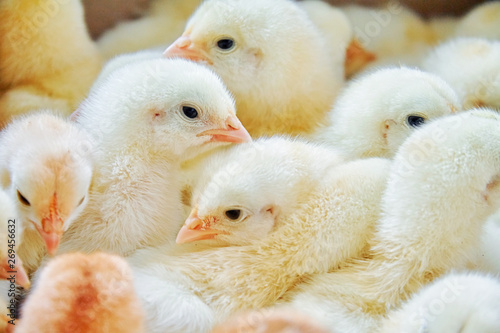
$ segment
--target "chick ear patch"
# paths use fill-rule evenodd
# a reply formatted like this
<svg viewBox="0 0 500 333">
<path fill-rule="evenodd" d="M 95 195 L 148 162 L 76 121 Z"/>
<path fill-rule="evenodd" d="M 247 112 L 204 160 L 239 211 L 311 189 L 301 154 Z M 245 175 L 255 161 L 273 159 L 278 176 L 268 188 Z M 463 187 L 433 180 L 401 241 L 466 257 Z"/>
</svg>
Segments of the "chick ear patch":
<svg viewBox="0 0 500 333">
<path fill-rule="evenodd" d="M 251 58 L 251 63 L 252 61 L 255 65 L 255 67 L 259 67 L 261 63 L 263 58 L 263 54 L 261 49 L 255 48 L 253 48 L 249 50 L 249 54 Z"/>
<path fill-rule="evenodd" d="M 154 109 L 150 109 L 148 113 L 150 115 L 151 119 L 151 123 L 154 124 L 158 123 L 162 123 L 166 117 L 166 113 L 165 110 L 156 109 L 152 108 Z"/>
</svg>

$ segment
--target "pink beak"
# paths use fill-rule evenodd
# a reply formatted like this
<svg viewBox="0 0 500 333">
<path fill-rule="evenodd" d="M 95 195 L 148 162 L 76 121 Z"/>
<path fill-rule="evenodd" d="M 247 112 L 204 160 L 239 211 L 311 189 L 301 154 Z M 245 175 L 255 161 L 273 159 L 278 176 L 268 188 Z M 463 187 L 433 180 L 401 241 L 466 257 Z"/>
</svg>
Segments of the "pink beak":
<svg viewBox="0 0 500 333">
<path fill-rule="evenodd" d="M 178 244 L 182 244 L 200 240 L 213 239 L 215 236 L 224 232 L 215 229 L 205 228 L 203 226 L 203 221 L 198 217 L 197 212 L 197 208 L 192 210 L 190 215 L 185 222 L 184 226 L 182 227 L 177 236 L 176 243 Z"/>
<path fill-rule="evenodd" d="M 55 193 L 50 203 L 49 216 L 42 219 L 41 223 L 42 227 L 41 228 L 35 224 L 36 229 L 40 234 L 45 242 L 48 254 L 52 256 L 56 253 L 61 238 L 63 233 L 63 225 L 64 221 L 60 217 L 57 211 L 57 198 Z"/>
<path fill-rule="evenodd" d="M 13 275 L 15 278 L 15 283 L 24 288 L 25 289 L 30 289 L 30 282 L 27 274 L 22 265 L 21 259 L 17 255 L 14 259 L 10 259 L 10 263 L 8 256 L 0 262 L 0 278 L 5 280 L 10 279 Z"/>
<path fill-rule="evenodd" d="M 212 136 L 210 142 L 222 142 L 241 143 L 253 141 L 252 140 L 251 136 L 243 126 L 237 117 L 232 115 L 226 119 L 224 128 L 209 130 L 202 132 L 196 136 L 203 136 L 208 135 Z"/>
<path fill-rule="evenodd" d="M 188 59 L 197 62 L 205 62 L 211 65 L 213 64 L 200 48 L 195 45 L 191 40 L 189 36 L 185 36 L 183 35 L 175 41 L 164 51 L 163 56 L 167 58 L 172 58 L 176 57 Z"/>
</svg>

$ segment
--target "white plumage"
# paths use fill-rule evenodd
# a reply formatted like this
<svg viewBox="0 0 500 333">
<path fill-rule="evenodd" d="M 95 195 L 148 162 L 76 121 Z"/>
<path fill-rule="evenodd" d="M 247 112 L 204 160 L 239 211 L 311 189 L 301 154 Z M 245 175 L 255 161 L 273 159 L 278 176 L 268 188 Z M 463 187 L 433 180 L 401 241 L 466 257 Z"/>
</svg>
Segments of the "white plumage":
<svg viewBox="0 0 500 333">
<path fill-rule="evenodd" d="M 368 256 L 334 272 L 314 276 L 286 297 L 290 304 L 316 318 L 332 329 L 348 332 L 376 329 L 382 316 L 389 310 L 398 307 L 400 303 L 425 284 L 453 269 L 464 269 L 479 245 L 481 232 L 486 219 L 500 204 L 500 191 L 498 180 L 500 176 L 500 130 L 500 117 L 494 112 L 487 110 L 475 110 L 461 114 L 445 117 L 423 127 L 410 136 L 400 148 L 392 166 L 382 205 L 383 212 Z"/>
<path fill-rule="evenodd" d="M 382 157 L 391 158 L 405 139 L 418 127 L 434 119 L 453 113 L 460 108 L 459 100 L 452 88 L 437 76 L 416 69 L 406 68 L 389 68 L 380 69 L 355 79 L 346 86 L 335 103 L 329 115 L 329 126 L 319 129 L 313 138 L 339 150 L 350 159 L 366 157 Z"/>
<path fill-rule="evenodd" d="M 299 6 L 291 0 L 277 0 L 273 1 L 261 0 L 249 2 L 242 0 L 212 0 L 203 2 L 189 20 L 182 36 L 165 50 L 166 57 L 183 57 L 206 64 L 219 74 L 235 97 L 239 116 L 243 124 L 253 137 L 266 136 L 278 133 L 294 135 L 311 132 L 318 126 L 324 123 L 327 111 L 344 82 L 343 69 L 334 65 L 337 61 L 332 61 L 330 49 L 323 35 Z M 346 54 L 339 52 L 336 59 L 343 59 Z"/>
<path fill-rule="evenodd" d="M 328 270 L 342 264 L 347 258 L 359 255 L 365 250 L 367 240 L 373 232 L 373 226 L 378 217 L 380 197 L 384 187 L 388 161 L 380 159 L 371 159 L 338 165 L 339 159 L 336 153 L 314 145 L 271 138 L 232 148 L 241 153 L 241 158 L 235 160 L 236 165 L 227 164 L 226 177 L 214 180 L 216 184 L 211 195 L 197 202 L 199 211 L 212 206 L 234 206 L 235 202 L 258 207 L 257 212 L 265 211 L 271 206 L 280 213 L 275 215 L 274 230 L 261 240 L 254 240 L 250 245 L 230 246 L 206 249 L 201 246 L 190 253 L 170 254 L 163 248 L 138 251 L 131 260 L 135 269 L 138 289 L 156 332 L 164 331 L 182 323 L 185 331 L 194 326 L 189 314 L 196 313 L 197 325 L 205 324 L 205 331 L 215 322 L 222 320 L 239 310 L 251 309 L 273 304 L 306 274 Z M 245 207 L 247 212 L 254 211 Z"/>
<path fill-rule="evenodd" d="M 61 236 L 76 219 L 88 202 L 88 191 L 92 176 L 92 145 L 88 136 L 74 125 L 66 120 L 47 111 L 43 111 L 21 117 L 12 122 L 0 135 L 0 176 L 1 184 L 16 205 L 17 215 L 22 233 L 22 245 L 17 251 L 29 273 L 37 268 L 44 253 L 54 254 L 57 250 Z"/>
<path fill-rule="evenodd" d="M 500 55 L 500 41 L 496 40 L 489 40 L 481 38 L 457 38 L 448 41 L 437 47 L 425 58 L 422 64 L 422 68 L 443 78 L 457 93 L 464 109 L 468 109 L 476 107 L 487 107 L 500 109 L 500 67 L 499 63 Z"/>
<path fill-rule="evenodd" d="M 497 276 L 488 276 L 475 273 L 453 273 L 445 276 L 430 284 L 414 295 L 399 309 L 394 311 L 384 323 L 381 332 L 386 333 L 416 333 L 424 331 L 429 333 L 448 332 L 474 333 L 483 332 L 500 332 L 500 281 Z"/>
<path fill-rule="evenodd" d="M 77 119 L 79 125 L 90 133 L 97 146 L 96 172 L 91 188 L 91 197 L 89 205 L 64 238 L 61 248 L 65 252 L 77 250 L 85 252 L 100 250 L 123 254 L 129 254 L 138 248 L 173 241 L 184 220 L 181 198 L 180 164 L 184 161 L 218 146 L 223 142 L 240 142 L 251 139 L 236 117 L 233 100 L 218 77 L 209 70 L 191 62 L 183 60 L 150 59 L 133 63 L 116 70 L 94 89 L 89 97 L 80 107 Z"/>
</svg>

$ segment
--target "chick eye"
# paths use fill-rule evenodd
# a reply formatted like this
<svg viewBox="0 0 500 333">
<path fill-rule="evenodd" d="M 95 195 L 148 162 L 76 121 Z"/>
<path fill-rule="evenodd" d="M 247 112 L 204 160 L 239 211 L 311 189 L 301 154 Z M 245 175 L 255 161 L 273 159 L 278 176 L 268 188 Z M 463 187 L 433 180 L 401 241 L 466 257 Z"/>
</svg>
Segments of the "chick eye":
<svg viewBox="0 0 500 333">
<path fill-rule="evenodd" d="M 424 124 L 426 119 L 420 116 L 410 115 L 407 119 L 407 123 L 412 127 L 418 127 Z"/>
<path fill-rule="evenodd" d="M 17 190 L 17 195 L 18 199 L 23 205 L 27 206 L 31 206 L 30 202 L 21 194 L 19 190 Z"/>
<path fill-rule="evenodd" d="M 82 205 L 83 201 L 84 203 L 85 196 L 83 197 L 82 198 L 79 202 L 77 206 L 77 207 L 81 205 Z"/>
<path fill-rule="evenodd" d="M 233 209 L 225 211 L 225 216 L 231 220 L 235 221 L 239 219 L 241 215 L 241 210 L 237 209 Z"/>
<path fill-rule="evenodd" d="M 217 41 L 217 47 L 221 49 L 222 50 L 229 50 L 233 48 L 235 44 L 234 40 L 227 38 L 223 38 L 225 39 L 219 39 L 221 40 Z"/>
<path fill-rule="evenodd" d="M 182 110 L 185 116 L 191 119 L 194 119 L 198 117 L 198 112 L 195 108 L 188 106 L 184 106 L 183 105 Z"/>
</svg>

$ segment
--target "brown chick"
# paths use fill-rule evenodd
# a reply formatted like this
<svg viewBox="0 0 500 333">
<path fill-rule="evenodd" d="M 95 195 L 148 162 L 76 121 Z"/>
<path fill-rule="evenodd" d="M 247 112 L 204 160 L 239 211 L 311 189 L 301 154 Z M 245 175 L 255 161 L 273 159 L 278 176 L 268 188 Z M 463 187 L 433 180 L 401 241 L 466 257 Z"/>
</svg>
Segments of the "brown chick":
<svg viewBox="0 0 500 333">
<path fill-rule="evenodd" d="M 22 317 L 15 332 L 24 333 L 32 332 L 41 333 L 105 333 L 138 333 L 143 332 L 143 312 L 136 294 L 133 288 L 131 271 L 124 259 L 118 256 L 102 253 L 96 253 L 89 255 L 78 253 L 60 255 L 52 260 L 41 273 L 35 289 L 29 296 L 22 310 Z"/>
<path fill-rule="evenodd" d="M 57 110 L 69 115 L 86 95 L 87 91 L 100 70 L 101 62 L 97 48 L 90 38 L 85 27 L 82 4 L 77 0 L 64 1 L 42 0 L 5 0 L 0 3 L 0 79 L 0 122 L 7 122 L 11 117 L 34 109 L 49 108 Z"/>
<path fill-rule="evenodd" d="M 282 0 L 269 1 L 265 0 L 250 1 L 236 0 L 210 0 L 203 3 L 188 21 L 185 31 L 164 53 L 166 57 L 181 57 L 204 63 L 214 70 L 223 80 L 236 99 L 238 115 L 242 123 L 253 137 L 278 133 L 295 135 L 309 133 L 326 122 L 326 114 L 344 81 L 343 71 L 336 67 L 331 58 L 330 48 L 324 36 L 313 23 L 304 11 L 292 1 Z M 344 45 L 344 52 L 339 55 L 344 58 L 346 45 Z M 344 67 L 342 61 L 339 66 Z"/>
</svg>

